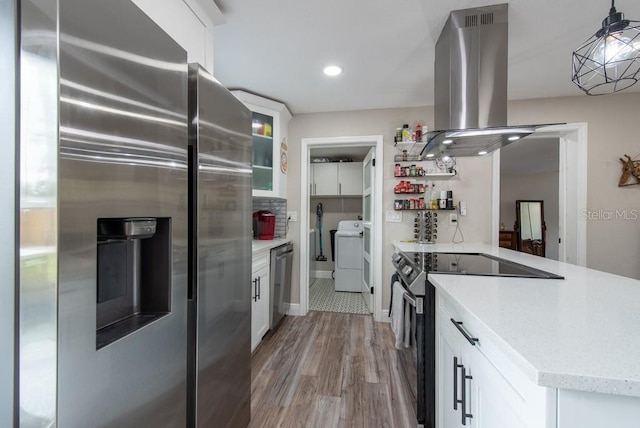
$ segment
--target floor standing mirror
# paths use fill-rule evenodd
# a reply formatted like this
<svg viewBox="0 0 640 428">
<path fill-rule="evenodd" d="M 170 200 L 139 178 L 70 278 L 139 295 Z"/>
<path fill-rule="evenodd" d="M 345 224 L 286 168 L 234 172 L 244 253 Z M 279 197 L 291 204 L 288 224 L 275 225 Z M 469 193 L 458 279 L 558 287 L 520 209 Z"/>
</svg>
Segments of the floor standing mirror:
<svg viewBox="0 0 640 428">
<path fill-rule="evenodd" d="M 544 220 L 543 200 L 516 200 L 516 221 L 514 226 L 517 237 L 517 250 L 523 252 L 545 257 L 546 239 L 546 226 Z"/>
</svg>

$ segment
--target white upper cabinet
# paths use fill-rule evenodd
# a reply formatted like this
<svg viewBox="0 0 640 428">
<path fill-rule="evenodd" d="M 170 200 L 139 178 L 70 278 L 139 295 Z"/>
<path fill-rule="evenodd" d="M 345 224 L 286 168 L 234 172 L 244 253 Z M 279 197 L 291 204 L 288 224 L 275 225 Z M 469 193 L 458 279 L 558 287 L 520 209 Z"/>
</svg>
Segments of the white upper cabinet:
<svg viewBox="0 0 640 428">
<path fill-rule="evenodd" d="M 363 162 L 344 162 L 338 164 L 338 194 L 342 196 L 362 196 L 363 192 Z"/>
<path fill-rule="evenodd" d="M 187 53 L 188 62 L 197 62 L 212 74 L 214 69 L 214 53 L 213 26 L 225 23 L 223 14 L 214 2 L 209 0 L 133 0 L 133 2 L 182 47 Z"/>
<path fill-rule="evenodd" d="M 362 172 L 363 162 L 331 162 L 329 163 L 314 163 L 310 164 L 310 196 L 362 196 L 363 190 L 363 176 Z"/>
<path fill-rule="evenodd" d="M 273 197 L 287 199 L 287 180 L 286 173 L 288 168 L 287 149 L 288 124 L 292 116 L 284 104 L 245 92 L 237 90 L 232 92 L 247 108 L 253 112 L 252 130 L 253 150 L 253 196 L 264 197 Z"/>
<path fill-rule="evenodd" d="M 338 167 L 338 163 L 319 163 L 315 164 L 311 164 L 311 196 L 333 196 L 338 194 L 338 180 L 337 175 Z"/>
</svg>

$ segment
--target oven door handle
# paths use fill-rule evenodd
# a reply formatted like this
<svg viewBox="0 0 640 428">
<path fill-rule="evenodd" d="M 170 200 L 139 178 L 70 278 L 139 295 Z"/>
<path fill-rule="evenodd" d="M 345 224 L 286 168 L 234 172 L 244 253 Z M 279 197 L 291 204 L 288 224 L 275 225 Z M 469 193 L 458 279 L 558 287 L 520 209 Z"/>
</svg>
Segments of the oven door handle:
<svg viewBox="0 0 640 428">
<path fill-rule="evenodd" d="M 479 339 L 471 336 L 463 327 L 463 322 L 459 321 L 456 321 L 454 318 L 450 318 L 451 321 L 456 327 L 459 331 L 467 340 L 471 345 L 475 346 Z"/>
<path fill-rule="evenodd" d="M 409 295 L 409 294 L 405 292 L 403 296 L 405 301 L 407 301 L 411 306 L 416 307 L 416 300 Z"/>
</svg>

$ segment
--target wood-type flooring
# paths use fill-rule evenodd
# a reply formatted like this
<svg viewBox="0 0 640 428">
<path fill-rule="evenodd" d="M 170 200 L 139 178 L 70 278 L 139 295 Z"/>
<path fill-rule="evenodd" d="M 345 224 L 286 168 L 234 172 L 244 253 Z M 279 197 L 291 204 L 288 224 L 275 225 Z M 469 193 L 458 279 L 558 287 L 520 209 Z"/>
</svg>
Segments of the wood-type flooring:
<svg viewBox="0 0 640 428">
<path fill-rule="evenodd" d="M 389 323 L 376 323 L 370 315 L 363 315 L 310 311 L 306 317 L 287 316 L 275 333 L 266 336 L 251 358 L 252 374 L 251 427 L 257 428 L 284 427 L 416 427 L 416 420 L 412 402 L 415 398 L 398 363 L 399 354 L 394 347 L 394 338 Z"/>
</svg>

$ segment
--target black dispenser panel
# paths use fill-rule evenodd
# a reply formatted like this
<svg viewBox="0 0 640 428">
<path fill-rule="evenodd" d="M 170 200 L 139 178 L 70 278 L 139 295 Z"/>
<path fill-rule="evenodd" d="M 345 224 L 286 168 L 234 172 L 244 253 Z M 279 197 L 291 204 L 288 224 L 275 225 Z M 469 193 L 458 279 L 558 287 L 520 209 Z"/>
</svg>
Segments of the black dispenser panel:
<svg viewBox="0 0 640 428">
<path fill-rule="evenodd" d="M 170 259 L 171 239 L 171 218 L 149 218 L 110 218 L 98 219 L 97 230 L 97 269 L 96 348 L 99 349 L 170 313 L 171 277 Z"/>
</svg>

